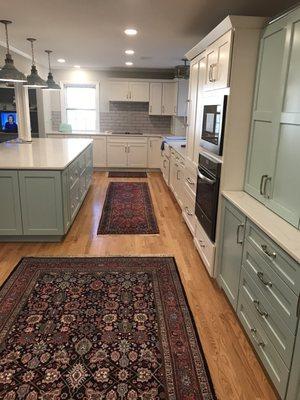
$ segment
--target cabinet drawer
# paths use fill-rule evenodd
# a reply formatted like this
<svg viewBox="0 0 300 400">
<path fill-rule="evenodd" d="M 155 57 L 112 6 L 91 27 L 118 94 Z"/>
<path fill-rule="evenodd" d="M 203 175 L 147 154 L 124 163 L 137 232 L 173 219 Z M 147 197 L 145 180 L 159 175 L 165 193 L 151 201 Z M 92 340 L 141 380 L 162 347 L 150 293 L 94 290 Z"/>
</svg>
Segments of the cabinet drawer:
<svg viewBox="0 0 300 400">
<path fill-rule="evenodd" d="M 275 271 L 292 290 L 299 296 L 300 290 L 300 265 L 294 260 L 286 253 L 263 232 L 251 222 L 247 220 L 246 233 L 246 239 L 257 249 L 259 253 L 268 264 L 272 266 Z"/>
<path fill-rule="evenodd" d="M 73 162 L 69 167 L 69 182 L 71 188 L 78 179 L 79 177 L 79 166 L 78 159 L 77 159 L 73 161 Z"/>
<path fill-rule="evenodd" d="M 183 209 L 182 214 L 183 212 L 183 217 L 193 235 L 194 235 L 195 231 L 196 216 L 195 215 L 195 198 L 192 196 L 185 190 L 183 196 Z"/>
<path fill-rule="evenodd" d="M 86 167 L 86 154 L 84 151 L 78 158 L 78 163 L 79 175 L 81 175 L 84 171 Z"/>
<path fill-rule="evenodd" d="M 243 295 L 240 295 L 238 305 L 238 316 L 258 355 L 279 393 L 282 399 L 284 398 L 286 390 L 289 372 L 283 361 L 273 345 L 249 306 Z"/>
<path fill-rule="evenodd" d="M 70 191 L 70 207 L 71 213 L 70 211 L 71 217 L 71 219 L 72 221 L 75 216 L 80 204 L 80 183 L 78 179 L 73 186 Z"/>
<path fill-rule="evenodd" d="M 198 222 L 196 218 L 195 227 L 195 233 L 194 242 L 205 265 L 211 277 L 214 273 L 215 246 L 210 240 L 203 229 L 199 222 Z"/>
<path fill-rule="evenodd" d="M 243 261 L 243 266 L 268 301 L 281 317 L 288 328 L 294 333 L 296 329 L 297 319 L 298 298 L 282 279 L 278 276 L 273 267 L 267 262 L 264 259 L 255 248 L 251 245 L 249 241 L 246 241 L 244 246 Z"/>
<path fill-rule="evenodd" d="M 192 169 L 187 167 L 185 169 L 185 187 L 186 189 L 191 195 L 196 196 L 197 177 L 197 173 L 196 169 Z"/>
<path fill-rule="evenodd" d="M 276 349 L 282 358 L 288 368 L 290 367 L 295 337 L 291 331 L 287 327 L 285 323 L 264 296 L 244 268 L 242 267 L 239 293 L 246 299 L 252 312 L 254 313 Z"/>
</svg>

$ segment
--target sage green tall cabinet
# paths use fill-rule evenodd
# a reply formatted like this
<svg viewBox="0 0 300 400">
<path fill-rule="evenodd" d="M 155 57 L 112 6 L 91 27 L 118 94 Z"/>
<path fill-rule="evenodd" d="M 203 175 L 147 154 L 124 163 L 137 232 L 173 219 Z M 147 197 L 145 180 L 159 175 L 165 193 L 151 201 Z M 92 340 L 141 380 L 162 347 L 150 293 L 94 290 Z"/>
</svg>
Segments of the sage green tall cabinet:
<svg viewBox="0 0 300 400">
<path fill-rule="evenodd" d="M 294 226 L 299 227 L 300 217 L 300 80 L 300 10 L 298 9 L 271 23 L 265 30 L 261 41 L 253 110 L 251 131 L 245 187 L 246 191 Z"/>
</svg>

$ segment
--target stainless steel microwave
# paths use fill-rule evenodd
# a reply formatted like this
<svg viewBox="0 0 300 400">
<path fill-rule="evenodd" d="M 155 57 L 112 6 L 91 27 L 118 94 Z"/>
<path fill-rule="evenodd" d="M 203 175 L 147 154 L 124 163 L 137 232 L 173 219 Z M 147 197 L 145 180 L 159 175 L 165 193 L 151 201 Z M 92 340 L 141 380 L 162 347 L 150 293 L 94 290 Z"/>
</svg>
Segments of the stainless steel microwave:
<svg viewBox="0 0 300 400">
<path fill-rule="evenodd" d="M 203 110 L 203 117 L 201 137 L 200 145 L 213 153 L 218 155 L 222 155 L 225 123 L 227 102 L 228 97 L 226 94 L 221 96 L 213 97 L 206 103 L 204 103 Z"/>
</svg>

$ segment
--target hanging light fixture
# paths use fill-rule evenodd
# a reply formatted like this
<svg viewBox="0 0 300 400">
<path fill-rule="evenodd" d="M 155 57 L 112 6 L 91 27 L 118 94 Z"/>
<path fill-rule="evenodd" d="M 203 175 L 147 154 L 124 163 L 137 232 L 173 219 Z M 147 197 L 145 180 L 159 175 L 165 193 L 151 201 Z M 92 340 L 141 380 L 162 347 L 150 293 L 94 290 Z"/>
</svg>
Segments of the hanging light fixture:
<svg viewBox="0 0 300 400">
<path fill-rule="evenodd" d="M 4 65 L 0 71 L 0 82 L 25 82 L 27 81 L 26 77 L 22 72 L 18 71 L 14 65 L 14 63 L 11 54 L 10 55 L 8 36 L 8 30 L 7 26 L 13 22 L 6 20 L 0 20 L 1 23 L 5 25 L 6 47 L 7 51 Z"/>
<path fill-rule="evenodd" d="M 48 90 L 59 90 L 61 89 L 59 85 L 54 81 L 51 69 L 50 56 L 50 54 L 53 52 L 50 50 L 45 50 L 45 51 L 48 55 L 48 60 L 49 70 L 48 77 L 46 83 L 47 83 L 47 87 L 43 89 Z"/>
<path fill-rule="evenodd" d="M 27 39 L 31 44 L 32 62 L 31 71 L 30 75 L 27 76 L 27 83 L 23 84 L 26 86 L 34 88 L 45 88 L 48 86 L 47 85 L 46 81 L 41 78 L 38 74 L 38 72 L 35 63 L 34 54 L 33 43 L 37 40 L 33 38 L 27 38 Z"/>
</svg>

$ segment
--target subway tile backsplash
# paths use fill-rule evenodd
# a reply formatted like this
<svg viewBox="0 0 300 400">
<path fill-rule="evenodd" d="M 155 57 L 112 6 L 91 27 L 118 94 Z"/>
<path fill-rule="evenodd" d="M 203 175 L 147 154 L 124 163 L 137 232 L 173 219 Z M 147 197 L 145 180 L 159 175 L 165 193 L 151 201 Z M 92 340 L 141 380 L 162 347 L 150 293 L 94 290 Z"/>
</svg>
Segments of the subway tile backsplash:
<svg viewBox="0 0 300 400">
<path fill-rule="evenodd" d="M 149 103 L 133 102 L 109 102 L 109 112 L 100 112 L 100 132 L 108 131 L 125 132 L 125 131 L 146 133 L 149 134 L 171 134 L 171 125 L 172 117 L 168 116 L 150 116 L 148 111 Z M 60 112 L 54 111 L 52 113 L 52 127 L 53 131 L 58 131 L 61 120 Z"/>
</svg>

